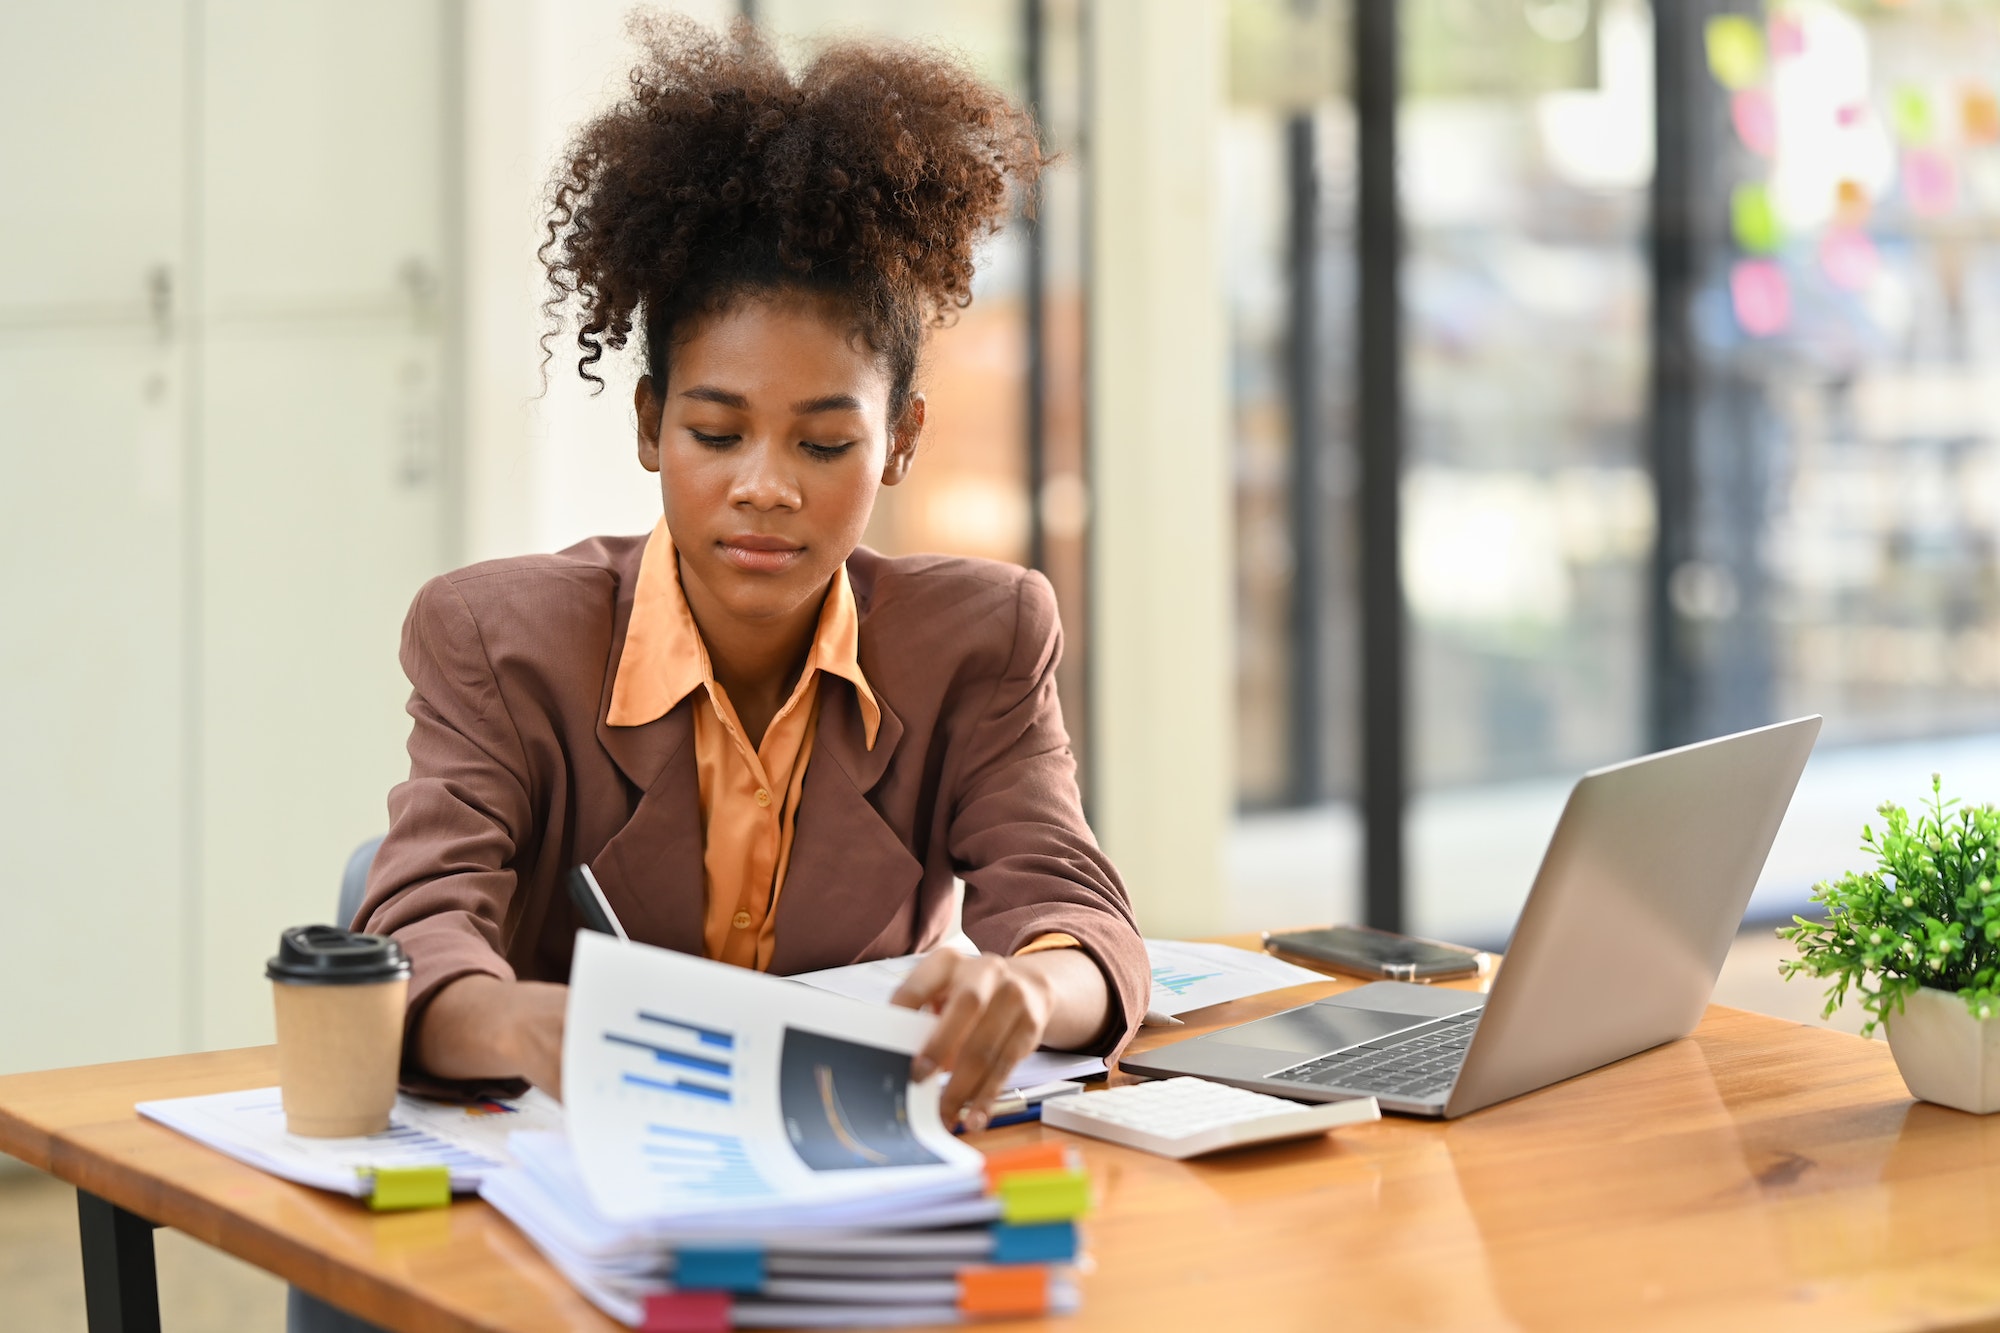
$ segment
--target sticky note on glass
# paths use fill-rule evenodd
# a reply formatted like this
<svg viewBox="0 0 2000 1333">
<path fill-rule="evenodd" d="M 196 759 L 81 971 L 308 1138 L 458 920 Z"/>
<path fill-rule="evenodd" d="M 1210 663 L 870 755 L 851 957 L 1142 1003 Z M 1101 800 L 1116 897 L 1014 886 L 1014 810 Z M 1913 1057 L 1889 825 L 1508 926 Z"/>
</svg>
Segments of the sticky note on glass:
<svg viewBox="0 0 2000 1333">
<path fill-rule="evenodd" d="M 2000 101 L 1991 91 L 1977 87 L 1969 87 L 1962 91 L 1960 106 L 1963 135 L 1970 141 L 1988 143 L 2000 141 Z"/>
<path fill-rule="evenodd" d="M 1739 138 L 1748 150 L 1762 156 L 1771 156 L 1776 149 L 1777 127 L 1775 111 L 1770 93 L 1761 88 L 1750 88 L 1733 93 L 1731 100 L 1732 122 Z"/>
<path fill-rule="evenodd" d="M 1766 46 L 1763 32 L 1753 19 L 1741 15 L 1722 15 L 1709 18 L 1704 29 L 1704 44 L 1707 63 L 1713 77 L 1724 87 L 1733 91 L 1749 88 L 1762 80 L 1766 65 Z"/>
<path fill-rule="evenodd" d="M 1930 99 L 1922 89 L 1905 85 L 1895 90 L 1890 97 L 1890 122 L 1896 137 L 1906 144 L 1923 144 L 1931 138 L 1934 126 Z"/>
<path fill-rule="evenodd" d="M 1838 226 L 1827 229 L 1822 239 L 1819 252 L 1821 265 L 1829 280 L 1838 287 L 1852 291 L 1864 290 L 1873 280 L 1879 268 L 1879 255 L 1870 237 L 1864 232 L 1852 227 Z"/>
<path fill-rule="evenodd" d="M 374 1211 L 396 1211 L 447 1207 L 451 1200 L 449 1168 L 442 1166 L 379 1168 L 371 1173 L 371 1187 L 367 1198 L 368 1206 Z"/>
<path fill-rule="evenodd" d="M 1842 179 L 1836 183 L 1836 214 L 1839 221 L 1847 225 L 1857 225 L 1866 219 L 1870 208 L 1870 201 L 1865 187 L 1858 181 L 1851 179 Z"/>
<path fill-rule="evenodd" d="M 1735 187 L 1731 195 L 1731 215 L 1732 233 L 1737 244 L 1746 254 L 1761 255 L 1773 253 L 1782 241 L 1782 233 L 1770 192 L 1766 186 L 1754 182 Z"/>
<path fill-rule="evenodd" d="M 1903 154 L 1902 179 L 1905 198 L 1913 212 L 1921 216 L 1935 216 L 1949 211 L 1956 199 L 1956 175 L 1951 161 L 1943 153 L 1929 149 L 1912 149 Z"/>
<path fill-rule="evenodd" d="M 1789 323 L 1791 312 L 1789 287 L 1783 270 L 1772 260 L 1754 259 L 1739 261 L 1732 268 L 1729 285 L 1732 309 L 1740 328 L 1753 337 L 1766 337 L 1782 331 Z"/>
</svg>

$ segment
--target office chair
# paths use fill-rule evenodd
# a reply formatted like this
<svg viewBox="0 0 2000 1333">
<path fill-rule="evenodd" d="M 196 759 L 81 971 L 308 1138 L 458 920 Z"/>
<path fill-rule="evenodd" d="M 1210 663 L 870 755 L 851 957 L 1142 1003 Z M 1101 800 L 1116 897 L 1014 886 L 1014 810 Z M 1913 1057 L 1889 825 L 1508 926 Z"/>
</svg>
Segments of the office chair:
<svg viewBox="0 0 2000 1333">
<path fill-rule="evenodd" d="M 385 1333 L 379 1327 L 345 1312 L 293 1286 L 288 1288 L 286 1314 L 286 1333 Z M 349 857 L 342 875 L 336 918 L 338 925 L 351 928 L 364 898 L 367 878 L 383 836 L 378 835 L 363 842 Z"/>
</svg>

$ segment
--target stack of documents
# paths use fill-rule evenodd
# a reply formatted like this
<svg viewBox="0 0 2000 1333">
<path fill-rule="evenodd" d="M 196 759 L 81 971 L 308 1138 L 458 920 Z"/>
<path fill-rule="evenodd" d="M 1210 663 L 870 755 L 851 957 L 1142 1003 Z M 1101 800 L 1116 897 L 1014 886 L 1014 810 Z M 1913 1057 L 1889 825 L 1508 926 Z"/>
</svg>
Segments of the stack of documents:
<svg viewBox="0 0 2000 1333">
<path fill-rule="evenodd" d="M 515 1223 L 588 1299 L 630 1327 L 684 1329 L 939 1323 L 971 1316 L 1059 1313 L 1076 1308 L 1077 1218 L 1088 1205 L 1088 1182 L 1058 1145 L 1031 1160 L 992 1161 L 948 1132 L 937 1113 L 941 1076 L 913 1083 L 909 1066 L 935 1021 L 926 1015 L 805 989 L 769 976 L 602 936 L 581 935 L 572 972 L 564 1055 L 565 1134 L 516 1134 L 509 1144 L 517 1166 L 488 1174 L 480 1194 Z"/>
</svg>

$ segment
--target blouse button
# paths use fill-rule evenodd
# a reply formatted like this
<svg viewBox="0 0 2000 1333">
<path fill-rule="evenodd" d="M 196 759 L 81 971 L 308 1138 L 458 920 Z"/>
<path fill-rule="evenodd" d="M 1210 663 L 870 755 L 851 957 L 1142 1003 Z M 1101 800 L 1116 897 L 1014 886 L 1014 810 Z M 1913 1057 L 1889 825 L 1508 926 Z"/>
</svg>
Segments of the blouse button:
<svg viewBox="0 0 2000 1333">
<path fill-rule="evenodd" d="M 771 802 L 771 795 L 768 789 L 759 787 L 755 792 L 754 797 L 757 804 L 761 807 L 768 807 Z"/>
<path fill-rule="evenodd" d="M 739 911 L 732 919 L 732 925 L 737 929 L 748 929 L 753 920 L 747 911 Z"/>
</svg>

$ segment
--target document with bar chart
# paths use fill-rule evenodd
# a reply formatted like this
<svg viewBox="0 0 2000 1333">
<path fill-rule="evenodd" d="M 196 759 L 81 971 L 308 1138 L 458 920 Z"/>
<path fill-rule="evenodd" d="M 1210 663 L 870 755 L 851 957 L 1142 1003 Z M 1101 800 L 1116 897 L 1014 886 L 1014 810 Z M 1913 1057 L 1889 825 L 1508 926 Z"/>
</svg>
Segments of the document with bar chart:
<svg viewBox="0 0 2000 1333">
<path fill-rule="evenodd" d="M 924 1189 L 957 1190 L 980 1173 L 981 1156 L 948 1132 L 937 1114 L 940 1078 L 913 1083 L 909 1065 L 934 1021 L 929 1016 L 811 991 L 767 975 L 599 935 L 579 936 L 569 992 L 563 1078 L 570 1142 L 586 1189 L 605 1217 L 625 1221 L 737 1215 Z"/>
</svg>

